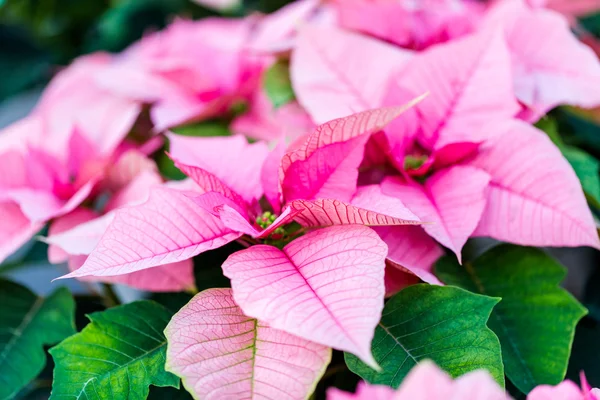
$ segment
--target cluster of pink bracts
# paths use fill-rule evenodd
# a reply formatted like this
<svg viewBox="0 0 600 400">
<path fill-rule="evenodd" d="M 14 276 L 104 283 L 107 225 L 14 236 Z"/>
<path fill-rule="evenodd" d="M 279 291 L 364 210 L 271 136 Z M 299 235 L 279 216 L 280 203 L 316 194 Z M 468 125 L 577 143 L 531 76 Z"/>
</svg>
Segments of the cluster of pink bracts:
<svg viewBox="0 0 600 400">
<path fill-rule="evenodd" d="M 347 393 L 334 388 L 328 391 L 328 400 L 512 400 L 498 385 L 486 371 L 477 371 L 466 374 L 454 381 L 432 363 L 426 361 L 419 364 L 408 375 L 397 391 L 385 386 L 368 385 L 364 382 L 360 383 L 355 394 Z M 538 386 L 527 396 L 527 400 L 600 400 L 600 390 L 591 388 L 583 374 L 581 374 L 582 388 L 578 388 L 572 381 L 565 381 L 555 387 L 544 385 Z"/>
<path fill-rule="evenodd" d="M 307 398 L 328 364 L 331 348 L 351 352 L 376 369 L 370 346 L 386 295 L 417 278 L 439 285 L 431 267 L 446 247 L 460 259 L 463 246 L 469 237 L 484 236 L 528 246 L 600 246 L 597 230 L 575 173 L 546 135 L 531 125 L 552 108 L 564 104 L 588 107 L 600 106 L 600 64 L 596 55 L 569 30 L 576 9 L 565 15 L 532 1 L 500 0 L 491 3 L 463 0 L 427 0 L 422 8 L 411 2 L 379 0 L 303 1 L 291 4 L 275 14 L 240 19 L 177 20 L 164 31 L 150 35 L 118 55 L 94 54 L 79 59 L 53 79 L 33 113 L 0 133 L 0 261 L 6 258 L 49 222 L 50 261 L 69 264 L 69 277 L 104 282 L 117 282 L 153 292 L 194 289 L 191 257 L 239 239 L 250 247 L 231 255 L 222 267 L 233 289 L 212 289 L 199 294 L 175 316 L 166 330 L 169 343 L 167 369 L 182 377 L 187 388 L 199 398 L 215 399 L 252 390 L 266 397 L 281 398 L 280 386 L 291 399 Z M 389 389 L 363 386 L 355 396 L 331 391 L 330 399 L 467 399 L 465 387 L 482 389 L 477 399 L 506 399 L 506 395 L 487 376 L 474 374 L 453 382 L 427 363 L 413 372 L 396 394 Z M 274 62 L 289 57 L 292 84 L 297 100 L 275 109 L 263 89 L 263 74 Z M 249 111 L 232 119 L 230 137 L 198 138 L 169 134 L 169 128 L 210 118 L 233 116 L 232 105 L 247 102 Z M 160 149 L 167 136 L 170 156 L 190 180 L 165 183 L 149 155 Z M 573 399 L 594 399 L 599 395 L 566 383 L 555 388 L 537 388 L 529 399 L 552 399 L 550 392 L 573 391 Z M 247 344 L 260 341 L 253 365 L 249 365 Z M 560 0 L 548 5 L 561 11 Z M 269 245 L 284 239 L 286 247 Z"/>
</svg>

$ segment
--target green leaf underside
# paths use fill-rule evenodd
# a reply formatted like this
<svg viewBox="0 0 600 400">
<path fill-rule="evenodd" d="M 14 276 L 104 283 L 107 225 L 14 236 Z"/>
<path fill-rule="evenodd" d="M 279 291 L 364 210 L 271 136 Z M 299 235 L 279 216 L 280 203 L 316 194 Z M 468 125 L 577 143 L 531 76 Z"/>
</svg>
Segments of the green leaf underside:
<svg viewBox="0 0 600 400">
<path fill-rule="evenodd" d="M 294 100 L 295 98 L 289 74 L 289 65 L 285 62 L 277 62 L 270 67 L 265 73 L 264 78 L 264 89 L 274 108 L 278 108 Z"/>
<path fill-rule="evenodd" d="M 382 370 L 378 372 L 369 367 L 352 354 L 345 353 L 345 359 L 349 369 L 370 383 L 388 385 L 396 389 L 413 366 L 421 360 L 430 359 L 452 376 L 457 377 L 473 370 L 487 369 L 499 384 L 504 385 L 504 377 L 499 338 L 485 325 L 493 308 L 500 299 L 473 294 L 459 288 L 419 284 L 404 289 L 389 300 L 384 309 L 380 323 L 376 329 L 371 351 Z"/>
<path fill-rule="evenodd" d="M 452 258 L 446 257 L 437 263 L 437 273 L 441 280 L 448 284 L 459 286 L 471 291 L 489 296 L 501 297 L 502 301 L 495 307 L 489 321 L 489 326 L 498 336 L 501 342 L 506 374 L 516 387 L 526 393 L 539 384 L 557 385 L 565 376 L 576 324 L 586 314 L 586 310 L 566 291 L 558 287 L 565 275 L 565 270 L 547 254 L 538 249 L 507 245 L 500 245 L 487 252 L 472 263 L 461 266 Z"/>
<path fill-rule="evenodd" d="M 145 400 L 149 392 L 149 385 L 179 387 L 179 378 L 165 370 L 166 339 L 163 332 L 172 315 L 166 308 L 152 301 L 139 301 L 89 315 L 91 323 L 78 334 L 69 338 L 50 350 L 56 365 L 51 400 L 56 400 L 64 398 L 98 400 L 116 399 Z"/>
<path fill-rule="evenodd" d="M 73 299 L 66 288 L 57 289 L 47 298 L 38 297 L 28 289 L 20 285 L 0 278 L 0 399 L 7 399 L 12 398 L 25 386 L 41 372 L 46 362 L 44 346 L 54 344 L 75 333 L 74 315 L 75 307 Z"/>
</svg>

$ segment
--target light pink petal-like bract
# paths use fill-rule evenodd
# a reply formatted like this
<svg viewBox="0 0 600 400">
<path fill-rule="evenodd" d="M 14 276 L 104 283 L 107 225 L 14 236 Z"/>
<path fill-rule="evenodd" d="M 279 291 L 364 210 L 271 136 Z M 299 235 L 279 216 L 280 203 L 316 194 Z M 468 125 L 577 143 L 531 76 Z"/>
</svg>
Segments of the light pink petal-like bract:
<svg viewBox="0 0 600 400">
<path fill-rule="evenodd" d="M 246 399 L 253 400 L 264 399 L 303 400 L 309 397 L 330 361 L 331 353 L 329 348 L 297 337 L 273 328 L 262 322 L 246 316 L 234 301 L 231 289 L 208 289 L 198 294 L 172 318 L 165 331 L 168 343 L 166 361 L 166 369 L 182 378 L 184 386 L 197 400 Z"/>
<path fill-rule="evenodd" d="M 269 154 L 265 160 L 261 169 L 261 184 L 265 197 L 273 209 L 274 213 L 279 213 L 281 209 L 281 195 L 279 185 L 279 180 L 278 176 L 281 159 L 285 153 L 286 148 L 284 142 L 280 142 Z"/>
<path fill-rule="evenodd" d="M 511 400 L 510 396 L 496 383 L 487 371 L 481 370 L 468 373 L 453 381 L 447 374 L 430 361 L 426 360 L 414 367 L 403 381 L 398 390 L 391 393 L 385 391 L 378 386 L 373 386 L 363 382 L 359 386 L 355 395 L 334 390 L 329 391 L 327 400 L 369 400 L 373 399 L 392 400 Z M 570 398 L 561 398 L 561 400 L 573 400 Z M 378 395 L 383 397 L 373 397 Z"/>
<path fill-rule="evenodd" d="M 600 244 L 594 221 L 588 206 L 579 181 L 572 168 L 546 134 L 524 122 L 513 120 L 492 127 L 502 133 L 496 139 L 480 148 L 478 156 L 469 164 L 489 173 L 492 177 L 489 185 L 487 205 L 473 236 L 487 236 L 500 240 L 523 245 L 540 246 L 588 246 L 600 248 Z"/>
<path fill-rule="evenodd" d="M 82 221 L 85 215 L 81 214 L 77 225 L 73 225 L 69 229 L 62 231 L 55 231 L 51 229 L 48 237 L 42 240 L 47 243 L 52 247 L 57 246 L 69 255 L 87 255 L 91 254 L 114 219 L 115 213 L 114 211 L 96 218 L 91 214 L 87 213 L 87 221 Z"/>
<path fill-rule="evenodd" d="M 251 49 L 261 52 L 268 52 L 287 51 L 292 47 L 297 28 L 308 21 L 312 15 L 316 13 L 320 6 L 320 0 L 299 0 L 288 4 L 277 11 L 266 15 L 261 19 L 257 25 L 253 36 L 249 45 Z"/>
<path fill-rule="evenodd" d="M 412 52 L 398 48 L 380 41 L 336 28 L 323 28 L 308 26 L 301 29 L 292 57 L 290 73 L 295 93 L 300 103 L 309 113 L 316 123 L 322 123 L 381 106 L 388 82 L 393 73 L 403 67 L 412 56 Z M 420 96 L 424 91 L 415 94 Z"/>
<path fill-rule="evenodd" d="M 336 388 L 329 388 L 327 391 L 327 400 L 394 400 L 395 390 L 390 387 L 381 385 L 371 385 L 361 380 L 358 385 L 355 393 L 348 393 Z"/>
<path fill-rule="evenodd" d="M 54 222 L 50 229 L 48 237 L 43 240 L 50 245 L 50 251 L 54 247 L 59 247 L 67 253 L 73 255 L 89 255 L 97 245 L 114 218 L 115 210 L 126 205 L 130 206 L 140 204 L 147 200 L 152 187 L 157 186 L 161 183 L 161 178 L 155 170 L 141 172 L 125 187 L 113 195 L 106 205 L 105 214 L 99 217 L 89 210 L 81 208 Z"/>
<path fill-rule="evenodd" d="M 557 105 L 567 104 L 590 108 L 600 105 L 600 93 L 597 89 L 600 85 L 600 62 L 592 50 L 586 45 L 580 42 L 570 29 L 567 19 L 554 11 L 542 9 L 533 10 L 519 1 L 501 3 L 496 12 L 492 12 L 490 19 L 500 21 L 506 33 L 506 38 L 513 62 L 515 93 L 519 100 L 529 107 L 534 120 L 540 117 Z"/>
<path fill-rule="evenodd" d="M 431 94 L 415 107 L 419 116 L 421 129 L 420 142 L 424 147 L 439 149 L 451 143 L 462 142 L 481 142 L 487 138 L 487 130 L 483 127 L 492 122 L 509 118 L 516 114 L 520 108 L 513 93 L 512 78 L 510 70 L 510 56 L 501 32 L 484 32 L 435 46 L 413 57 L 404 69 L 397 74 L 386 98 L 386 104 L 398 104 L 413 96 L 427 92 Z"/>
<path fill-rule="evenodd" d="M 108 212 L 126 205 L 138 204 L 146 200 L 150 192 L 151 188 L 162 184 L 162 179 L 157 170 L 149 170 L 148 171 L 144 171 L 131 180 L 131 182 L 114 194 L 106 204 L 104 211 Z"/>
<path fill-rule="evenodd" d="M 55 217 L 63 215 L 72 211 L 84 201 L 91 193 L 99 177 L 87 182 L 82 186 L 69 198 L 66 201 L 56 196 L 51 192 L 29 189 L 27 188 L 19 189 L 10 190 L 9 197 L 20 205 L 22 211 L 30 220 L 38 222 L 43 222 Z"/>
<path fill-rule="evenodd" d="M 240 194 L 233 190 L 221 180 L 213 174 L 202 168 L 193 166 L 187 165 L 175 160 L 175 165 L 183 172 L 191 178 L 196 185 L 194 191 L 201 193 L 208 194 L 212 192 L 221 196 L 225 199 L 230 201 L 230 204 L 242 214 L 246 214 L 249 209 L 248 203 L 244 200 Z"/>
<path fill-rule="evenodd" d="M 432 274 L 434 262 L 444 254 L 442 249 L 420 226 L 391 226 L 387 227 L 376 227 L 375 230 L 388 246 L 388 259 L 394 264 L 402 266 L 402 268 L 421 278 L 423 281 L 434 284 L 440 284 L 439 280 Z"/>
<path fill-rule="evenodd" d="M 510 398 L 486 371 L 477 371 L 466 374 L 453 381 L 447 374 L 430 361 L 426 361 L 420 363 L 412 369 L 408 376 L 404 379 L 393 400 L 498 400 L 510 400 Z"/>
<path fill-rule="evenodd" d="M 50 227 L 50 235 L 45 241 L 50 244 L 49 255 L 51 249 L 54 255 L 67 255 L 69 271 L 75 271 L 83 265 L 89 255 L 100 241 L 104 233 L 114 217 L 114 212 L 110 212 L 101 217 L 96 218 L 96 214 L 87 209 L 78 209 L 59 220 Z M 84 281 L 114 283 L 124 284 L 137 289 L 158 292 L 170 292 L 194 289 L 195 281 L 193 270 L 193 261 L 189 259 L 182 261 L 163 265 L 153 268 L 116 276 L 90 277 L 80 277 L 79 279 Z M 59 259 L 55 262 L 62 262 L 67 260 Z"/>
<path fill-rule="evenodd" d="M 322 226 L 355 224 L 373 226 L 402 225 L 415 225 L 420 223 L 419 218 L 410 211 L 399 199 L 383 194 L 379 185 L 360 186 L 350 204 L 334 199 L 295 200 L 290 203 L 290 207 L 299 213 L 293 218 L 304 226 Z"/>
<path fill-rule="evenodd" d="M 269 141 L 284 138 L 288 140 L 293 140 L 302 135 L 312 131 L 316 126 L 308 114 L 296 101 L 292 101 L 275 108 L 272 102 L 267 95 L 264 90 L 258 90 L 252 99 L 249 111 L 236 118 L 231 124 L 230 128 L 233 133 L 250 137 L 254 139 Z"/>
<path fill-rule="evenodd" d="M 157 164 L 140 151 L 136 149 L 131 149 L 124 152 L 113 165 L 110 165 L 103 180 L 102 185 L 112 191 L 116 191 L 126 186 L 137 176 L 144 172 L 158 172 Z"/>
<path fill-rule="evenodd" d="M 460 261 L 462 248 L 477 226 L 486 205 L 487 189 L 490 179 L 490 174 L 480 169 L 463 166 L 455 166 L 436 173 L 429 178 L 424 185 L 413 182 L 408 182 L 400 178 L 388 178 L 382 183 L 382 190 L 388 195 L 401 199 L 423 222 L 423 229 L 440 243 L 455 253 Z"/>
<path fill-rule="evenodd" d="M 37 232 L 43 227 L 43 224 L 31 222 L 22 212 L 16 203 L 8 201 L 9 202 L 2 201 L 0 204 L 0 221 L 3 221 L 0 225 L 0 262 L 4 261 L 5 259 L 17 250 L 24 244 Z"/>
<path fill-rule="evenodd" d="M 248 202 L 259 199 L 263 193 L 260 178 L 260 170 L 269 152 L 267 145 L 261 141 L 250 145 L 243 136 L 239 135 L 228 137 L 192 137 L 173 134 L 169 134 L 170 146 L 170 155 L 179 162 L 191 166 L 199 167 L 213 174 L 241 196 Z"/>
<path fill-rule="evenodd" d="M 188 290 L 196 290 L 195 286 L 194 267 L 192 258 L 185 260 L 163 265 L 146 270 L 142 270 L 123 275 L 95 277 L 91 276 L 77 278 L 82 281 L 113 283 L 125 285 L 141 290 L 155 292 L 176 292 Z M 83 255 L 70 256 L 68 266 L 70 271 L 75 271 L 83 265 L 87 257 Z"/>
<path fill-rule="evenodd" d="M 231 255 L 222 266 L 225 275 L 230 278 L 236 302 L 246 314 L 265 322 L 273 327 L 306 339 L 355 354 L 371 366 L 378 367 L 371 353 L 371 341 L 383 307 L 385 258 L 388 248 L 372 229 L 362 226 L 354 225 L 349 226 L 335 226 L 314 231 L 293 241 L 281 250 L 272 246 L 262 245 L 254 246 Z"/>
<path fill-rule="evenodd" d="M 379 131 L 422 98 L 418 98 L 402 106 L 374 109 L 331 121 L 319 126 L 314 132 L 310 134 L 300 146 L 288 152 L 283 156 L 279 173 L 280 182 L 284 199 L 290 201 L 297 199 L 311 200 L 317 198 L 332 198 L 349 202 L 356 191 L 356 183 L 358 176 L 358 168 L 363 158 L 365 145 L 372 134 Z"/>
<path fill-rule="evenodd" d="M 80 207 L 68 214 L 58 218 L 53 221 L 48 231 L 49 238 L 70 230 L 79 225 L 89 221 L 97 217 L 97 213 L 92 210 L 86 208 Z M 69 253 L 65 251 L 61 246 L 52 243 L 46 240 L 49 244 L 48 253 L 48 259 L 50 263 L 57 264 L 62 263 L 67 261 L 69 257 Z"/>
<path fill-rule="evenodd" d="M 57 74 L 45 90 L 34 112 L 42 117 L 45 133 L 42 143 L 35 143 L 48 151 L 61 157 L 67 156 L 65 150 L 70 137 L 75 127 L 79 129 L 89 142 L 93 143 L 96 154 L 109 157 L 129 132 L 139 114 L 141 106 L 138 102 L 113 94 L 97 85 L 95 81 L 96 76 L 108 68 L 113 61 L 112 56 L 106 53 L 94 53 L 77 59 L 74 63 Z"/>
<path fill-rule="evenodd" d="M 571 381 L 567 380 L 555 386 L 543 385 L 538 386 L 531 391 L 527 396 L 527 400 L 588 400 L 584 395 L 579 387 Z"/>
<path fill-rule="evenodd" d="M 81 268 L 63 277 L 102 276 L 111 276 L 125 274 L 157 266 L 185 260 L 205 251 L 219 247 L 238 238 L 240 234 L 227 229 L 219 219 L 193 202 L 193 193 L 187 193 L 172 189 L 157 187 L 152 190 L 147 201 L 139 205 L 126 207 L 116 210 L 115 215 L 99 243 Z"/>
</svg>

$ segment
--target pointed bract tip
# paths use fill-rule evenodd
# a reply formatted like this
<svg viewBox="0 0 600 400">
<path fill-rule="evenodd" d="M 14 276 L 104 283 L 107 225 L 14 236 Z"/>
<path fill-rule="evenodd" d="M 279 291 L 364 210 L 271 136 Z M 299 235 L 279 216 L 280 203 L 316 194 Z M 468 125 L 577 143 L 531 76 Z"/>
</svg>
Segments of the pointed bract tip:
<svg viewBox="0 0 600 400">
<path fill-rule="evenodd" d="M 370 349 L 366 353 L 361 351 L 359 355 L 359 353 L 355 353 L 356 356 L 369 367 L 378 372 L 382 372 L 382 369 L 375 359 L 374 358 Z"/>
<path fill-rule="evenodd" d="M 459 265 L 463 265 L 462 256 L 461 252 L 456 252 L 458 253 L 455 253 L 457 257 L 457 262 L 458 260 Z"/>
<path fill-rule="evenodd" d="M 430 92 L 428 91 L 420 95 L 405 103 L 391 108 L 396 108 L 397 110 L 397 116 L 401 115 L 403 113 L 409 109 L 415 106 L 429 96 Z"/>
</svg>

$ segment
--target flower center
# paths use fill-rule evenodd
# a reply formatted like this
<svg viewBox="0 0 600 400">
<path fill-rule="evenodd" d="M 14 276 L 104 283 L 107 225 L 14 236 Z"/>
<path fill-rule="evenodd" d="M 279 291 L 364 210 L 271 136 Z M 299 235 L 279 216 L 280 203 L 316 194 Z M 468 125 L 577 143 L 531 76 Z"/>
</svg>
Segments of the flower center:
<svg viewBox="0 0 600 400">
<path fill-rule="evenodd" d="M 425 155 L 407 155 L 404 159 L 404 168 L 406 171 L 417 170 L 423 166 L 427 161 L 429 156 Z"/>
<path fill-rule="evenodd" d="M 258 226 L 264 229 L 268 228 L 277 218 L 277 215 L 270 212 L 271 211 L 266 211 L 261 215 L 260 215 L 256 218 L 256 222 Z"/>
</svg>

